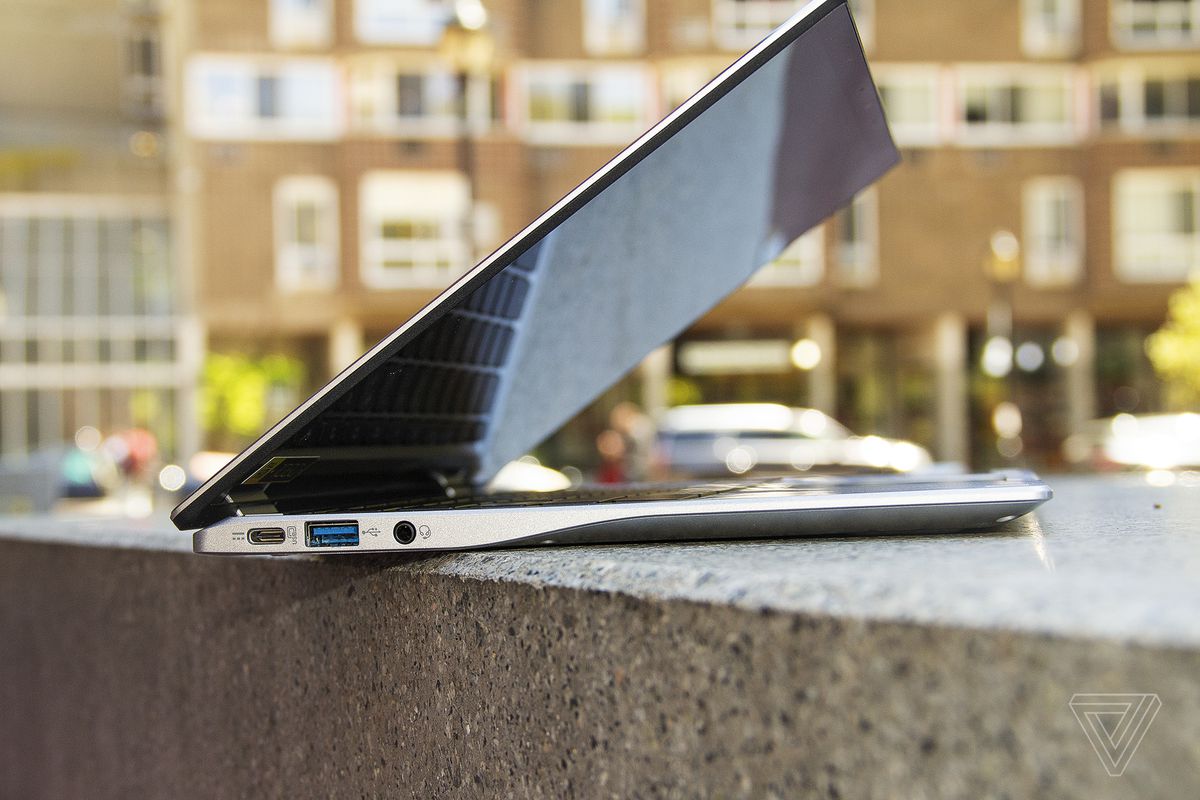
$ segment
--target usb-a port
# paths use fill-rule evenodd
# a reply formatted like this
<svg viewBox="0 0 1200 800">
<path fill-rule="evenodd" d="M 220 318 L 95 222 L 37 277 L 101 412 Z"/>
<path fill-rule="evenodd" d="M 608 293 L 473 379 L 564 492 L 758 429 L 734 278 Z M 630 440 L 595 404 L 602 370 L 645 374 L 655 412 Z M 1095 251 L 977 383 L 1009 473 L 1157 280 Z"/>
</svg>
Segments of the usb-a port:
<svg viewBox="0 0 1200 800">
<path fill-rule="evenodd" d="M 311 547 L 338 547 L 357 546 L 359 542 L 359 525 L 355 522 L 331 522 L 327 523 L 307 523 L 306 528 L 306 546 Z"/>
</svg>

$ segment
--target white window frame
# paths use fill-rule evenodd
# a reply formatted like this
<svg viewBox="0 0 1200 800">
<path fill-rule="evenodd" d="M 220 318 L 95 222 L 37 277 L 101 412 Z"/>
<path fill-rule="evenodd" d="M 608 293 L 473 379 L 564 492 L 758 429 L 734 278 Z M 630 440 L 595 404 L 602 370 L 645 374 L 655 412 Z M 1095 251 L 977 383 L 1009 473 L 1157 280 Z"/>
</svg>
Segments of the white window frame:
<svg viewBox="0 0 1200 800">
<path fill-rule="evenodd" d="M 122 90 L 124 109 L 133 116 L 158 118 L 165 112 L 164 63 L 163 41 L 157 25 L 131 20 L 125 37 L 124 72 Z M 152 52 L 150 70 L 143 69 L 142 52 L 143 43 L 149 43 Z"/>
<path fill-rule="evenodd" d="M 979 147 L 1064 146 L 1078 143 L 1086 133 L 1086 116 L 1080 113 L 1086 94 L 1086 75 L 1075 66 L 1034 66 L 1015 64 L 971 64 L 957 66 L 954 71 L 954 139 L 959 146 Z M 992 121 L 984 123 L 968 123 L 966 117 L 968 98 L 971 89 L 981 87 L 989 91 L 1002 90 L 1012 86 L 1047 87 L 1063 90 L 1066 119 L 1059 121 Z"/>
<path fill-rule="evenodd" d="M 932 113 L 928 120 L 917 122 L 900 119 L 898 115 L 888 114 L 888 121 L 892 133 L 898 145 L 923 147 L 940 145 L 945 139 L 943 120 L 944 114 L 943 99 L 945 92 L 945 77 L 943 67 L 931 64 L 878 64 L 871 67 L 881 95 L 885 94 L 889 85 L 908 88 L 919 87 L 929 91 Z"/>
<path fill-rule="evenodd" d="M 452 4 L 447 0 L 402 0 L 399 4 L 394 0 L 354 0 L 354 29 L 356 37 L 362 43 L 373 44 L 419 46 L 434 46 L 438 44 L 442 36 L 446 21 L 450 18 Z"/>
<path fill-rule="evenodd" d="M 364 175 L 360 184 L 360 259 L 362 280 L 369 286 L 384 289 L 442 287 L 465 271 L 470 265 L 469 247 L 465 237 L 470 194 L 466 178 L 461 173 L 450 171 L 388 171 L 373 171 Z M 429 219 L 442 230 L 443 236 L 432 241 L 388 242 L 381 233 L 382 226 L 388 219 Z M 402 269 L 385 266 L 387 259 L 399 257 L 427 261 L 410 268 Z M 440 214 L 433 211 L 440 206 L 449 212 Z M 440 267 L 438 261 L 447 262 Z"/>
<path fill-rule="evenodd" d="M 823 277 L 825 268 L 825 226 L 818 226 L 790 243 L 779 255 L 757 272 L 750 282 L 751 287 L 794 287 L 819 285 Z"/>
<path fill-rule="evenodd" d="M 644 63 L 619 61 L 595 62 L 561 62 L 539 61 L 519 65 L 514 69 L 510 89 L 511 111 L 509 115 L 522 137 L 531 143 L 556 146 L 573 145 L 584 146 L 626 144 L 644 132 L 657 116 L 657 100 L 652 71 Z M 635 105 L 635 118 L 629 121 L 579 120 L 535 120 L 531 109 L 532 85 L 535 80 L 548 79 L 571 84 L 598 81 L 607 72 L 625 72 L 635 79 L 642 91 L 640 102 Z"/>
<path fill-rule="evenodd" d="M 1051 17 L 1044 14 L 1042 6 L 1047 0 L 1022 0 L 1021 16 L 1022 24 L 1022 49 L 1028 55 L 1035 57 L 1068 57 L 1076 54 L 1080 48 L 1082 22 L 1080 0 L 1054 0 L 1056 7 Z"/>
<path fill-rule="evenodd" d="M 1114 44 L 1122 49 L 1135 50 L 1157 50 L 1193 47 L 1200 43 L 1200 0 L 1174 0 L 1170 2 L 1140 3 L 1133 0 L 1110 0 L 1110 35 Z M 1152 23 L 1154 29 L 1146 33 L 1136 31 L 1138 24 Z M 1190 26 L 1190 31 L 1182 30 L 1185 25 Z"/>
<path fill-rule="evenodd" d="M 722 49 L 736 51 L 747 50 L 805 6 L 805 0 L 713 0 L 711 15 L 714 41 Z M 852 13 L 865 51 L 870 52 L 874 44 L 875 20 L 875 0 L 851 0 Z"/>
<path fill-rule="evenodd" d="M 354 59 L 349 64 L 351 118 L 356 129 L 365 132 L 404 138 L 456 138 L 462 136 L 462 123 L 453 97 L 458 91 L 457 77 L 447 63 L 425 59 L 419 59 L 373 56 Z M 443 81 L 449 88 L 454 108 L 438 113 L 403 116 L 399 114 L 398 82 L 400 75 L 421 76 L 424 80 L 423 91 L 429 94 L 434 90 L 429 81 Z M 494 126 L 491 93 L 491 75 L 477 75 L 468 78 L 467 99 L 469 124 L 474 134 L 484 134 Z"/>
<path fill-rule="evenodd" d="M 1154 136 L 1193 135 L 1200 132 L 1200 116 L 1192 117 L 1187 115 L 1187 81 L 1200 79 L 1200 59 L 1174 61 L 1168 64 L 1122 64 L 1117 67 L 1099 70 L 1094 79 L 1096 87 L 1096 109 L 1095 116 L 1097 127 L 1106 130 L 1116 128 L 1125 134 Z M 1159 118 L 1147 118 L 1145 104 L 1145 86 L 1153 80 L 1166 82 L 1168 108 L 1173 102 L 1177 113 Z M 1100 91 L 1105 84 L 1116 86 L 1120 106 L 1118 118 L 1112 123 L 1105 124 L 1101 117 Z"/>
<path fill-rule="evenodd" d="M 329 177 L 316 175 L 293 175 L 278 179 L 273 190 L 273 204 L 275 270 L 276 282 L 280 289 L 288 292 L 326 290 L 334 288 L 338 283 L 340 267 L 340 220 L 338 210 L 338 192 L 336 182 Z M 311 244 L 298 242 L 294 229 L 296 210 L 301 203 L 311 203 L 315 211 L 314 228 L 315 242 Z"/>
<path fill-rule="evenodd" d="M 659 90 L 663 114 L 675 109 L 702 88 L 722 71 L 728 64 L 727 60 L 698 57 L 659 62 Z"/>
<path fill-rule="evenodd" d="M 344 130 L 341 71 L 332 58 L 255 56 L 219 54 L 198 54 L 188 60 L 186 75 L 186 101 L 188 129 L 196 138 L 218 140 L 262 140 L 329 141 L 340 137 Z M 279 101 L 285 113 L 265 117 L 259 113 L 259 83 L 272 77 L 277 81 L 282 93 Z M 209 90 L 218 82 L 223 83 L 219 109 L 212 106 L 217 97 Z M 316 87 L 299 85 L 314 78 L 326 85 Z M 325 108 L 302 108 L 315 100 L 324 104 Z"/>
<path fill-rule="evenodd" d="M 280 48 L 327 48 L 332 42 L 332 19 L 333 15 L 332 0 L 269 0 L 269 37 L 272 44 Z M 299 8 L 297 2 L 307 3 L 307 8 Z"/>
<path fill-rule="evenodd" d="M 583 40 L 585 51 L 591 55 L 610 56 L 628 56 L 643 52 L 646 45 L 646 15 L 645 0 L 579 0 L 581 7 L 581 17 L 583 29 Z M 611 14 L 613 3 L 628 3 L 630 8 L 626 16 Z"/>
<path fill-rule="evenodd" d="M 873 186 L 855 197 L 851 204 L 838 213 L 835 224 L 836 277 L 838 285 L 847 288 L 869 288 L 879 284 L 880 236 L 878 190 Z M 855 214 L 859 237 L 853 242 L 843 241 L 842 220 L 845 214 Z"/>
<path fill-rule="evenodd" d="M 1029 285 L 1048 288 L 1074 285 L 1079 282 L 1083 273 L 1085 248 L 1084 193 L 1082 184 L 1077 178 L 1066 176 L 1043 176 L 1026 181 L 1023 190 L 1023 255 L 1025 279 Z M 1042 235 L 1045 218 L 1044 212 L 1047 200 L 1054 201 L 1066 198 L 1068 206 L 1068 234 L 1070 240 L 1065 247 L 1057 248 L 1048 245 Z"/>
<path fill-rule="evenodd" d="M 1117 278 L 1126 283 L 1178 283 L 1200 275 L 1200 168 L 1177 169 L 1128 169 L 1117 172 L 1113 178 L 1112 202 L 1113 214 L 1113 271 Z M 1129 231 L 1130 217 L 1144 212 L 1147 202 L 1130 194 L 1156 183 L 1168 191 L 1183 189 L 1192 193 L 1192 233 L 1174 233 L 1170 231 Z M 1156 250 L 1172 257 L 1154 262 L 1147 256 Z"/>
<path fill-rule="evenodd" d="M 874 48 L 876 26 L 875 21 L 876 12 L 875 0 L 849 0 L 861 43 L 865 52 L 869 54 Z"/>
</svg>

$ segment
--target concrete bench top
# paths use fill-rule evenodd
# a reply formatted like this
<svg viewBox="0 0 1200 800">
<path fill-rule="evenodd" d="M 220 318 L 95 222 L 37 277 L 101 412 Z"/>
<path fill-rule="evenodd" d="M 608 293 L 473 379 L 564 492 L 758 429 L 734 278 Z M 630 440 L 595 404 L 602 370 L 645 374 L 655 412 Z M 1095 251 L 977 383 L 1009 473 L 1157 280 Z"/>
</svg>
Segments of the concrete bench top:
<svg viewBox="0 0 1200 800">
<path fill-rule="evenodd" d="M 1200 491 L 1182 484 L 1163 489 L 1126 477 L 1052 479 L 1057 496 L 1029 519 L 977 534 L 514 549 L 429 555 L 222 558 L 191 555 L 189 538 L 160 517 L 141 520 L 0 519 L 0 797 L 121 797 L 202 797 L 879 797 L 1052 797 L 1057 800 L 1195 796 L 1200 765 Z M 1135 698 L 1134 735 L 1106 745 L 1076 699 Z M 1107 750 L 1128 770 L 1113 778 Z"/>
<path fill-rule="evenodd" d="M 670 599 L 843 618 L 881 620 L 1128 641 L 1155 646 L 1196 648 L 1200 643 L 1200 489 L 1188 486 L 1153 487 L 1136 475 L 1100 477 L 1060 477 L 1049 480 L 1057 495 L 1034 514 L 990 532 L 952 535 L 818 538 L 711 543 L 539 547 L 432 555 L 388 556 L 397 570 L 485 581 L 513 581 L 536 586 L 619 593 L 646 599 Z M 0 537 L 81 545 L 190 552 L 190 538 L 162 518 L 89 520 L 12 518 L 0 520 Z"/>
</svg>

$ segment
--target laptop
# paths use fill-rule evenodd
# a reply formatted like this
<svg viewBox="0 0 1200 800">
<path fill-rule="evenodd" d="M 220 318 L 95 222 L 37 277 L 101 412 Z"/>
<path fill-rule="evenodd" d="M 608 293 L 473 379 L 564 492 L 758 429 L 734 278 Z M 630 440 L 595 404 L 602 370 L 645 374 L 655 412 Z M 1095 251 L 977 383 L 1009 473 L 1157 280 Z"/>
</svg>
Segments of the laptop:
<svg viewBox="0 0 1200 800">
<path fill-rule="evenodd" d="M 671 340 L 783 251 L 787 245 L 845 205 L 899 162 L 846 0 L 813 0 L 722 73 L 283 419 L 180 504 L 171 515 L 176 526 L 194 531 L 195 552 L 221 554 L 345 553 L 447 550 L 527 544 L 949 531 L 994 526 L 1027 513 L 1051 496 L 1033 473 L 1011 472 L 949 477 L 894 476 L 792 477 L 665 486 L 587 487 L 555 493 L 487 493 L 487 484 L 500 468 L 531 450 L 661 345 Z"/>
</svg>

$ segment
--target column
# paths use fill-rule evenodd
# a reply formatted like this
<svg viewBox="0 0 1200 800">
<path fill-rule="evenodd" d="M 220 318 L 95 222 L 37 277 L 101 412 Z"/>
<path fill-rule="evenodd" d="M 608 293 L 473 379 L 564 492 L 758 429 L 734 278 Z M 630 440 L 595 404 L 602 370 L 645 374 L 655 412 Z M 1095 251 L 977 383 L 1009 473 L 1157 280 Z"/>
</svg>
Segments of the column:
<svg viewBox="0 0 1200 800">
<path fill-rule="evenodd" d="M 360 323 L 352 319 L 344 318 L 337 321 L 330 331 L 328 345 L 328 362 L 331 375 L 335 375 L 355 361 L 365 351 L 364 340 L 364 332 Z"/>
<path fill-rule="evenodd" d="M 1095 366 L 1095 321 L 1086 310 L 1078 309 L 1069 313 L 1065 320 L 1061 339 L 1055 343 L 1052 354 L 1057 362 L 1064 366 L 1067 400 L 1068 433 L 1077 433 L 1087 421 L 1095 418 L 1097 413 Z"/>
<path fill-rule="evenodd" d="M 203 447 L 200 395 L 206 349 L 207 331 L 205 325 L 198 317 L 191 316 L 182 318 L 177 327 L 177 367 L 175 419 L 177 450 L 175 456 L 179 463 L 184 463 Z"/>
<path fill-rule="evenodd" d="M 809 373 L 809 392 L 808 405 L 832 416 L 836 416 L 837 407 L 836 342 L 836 328 L 833 319 L 825 314 L 815 314 L 807 319 L 805 327 L 805 338 L 815 342 L 819 348 L 820 360 Z"/>
<path fill-rule="evenodd" d="M 964 318 L 959 314 L 947 312 L 939 316 L 935 322 L 933 334 L 936 393 L 936 460 L 970 464 L 969 435 L 969 416 L 967 346 L 967 326 Z"/>
<path fill-rule="evenodd" d="M 643 409 L 650 417 L 657 420 L 669 406 L 669 384 L 672 376 L 673 356 L 673 345 L 669 343 L 658 348 L 645 358 L 640 367 L 642 386 L 641 398 Z"/>
</svg>

